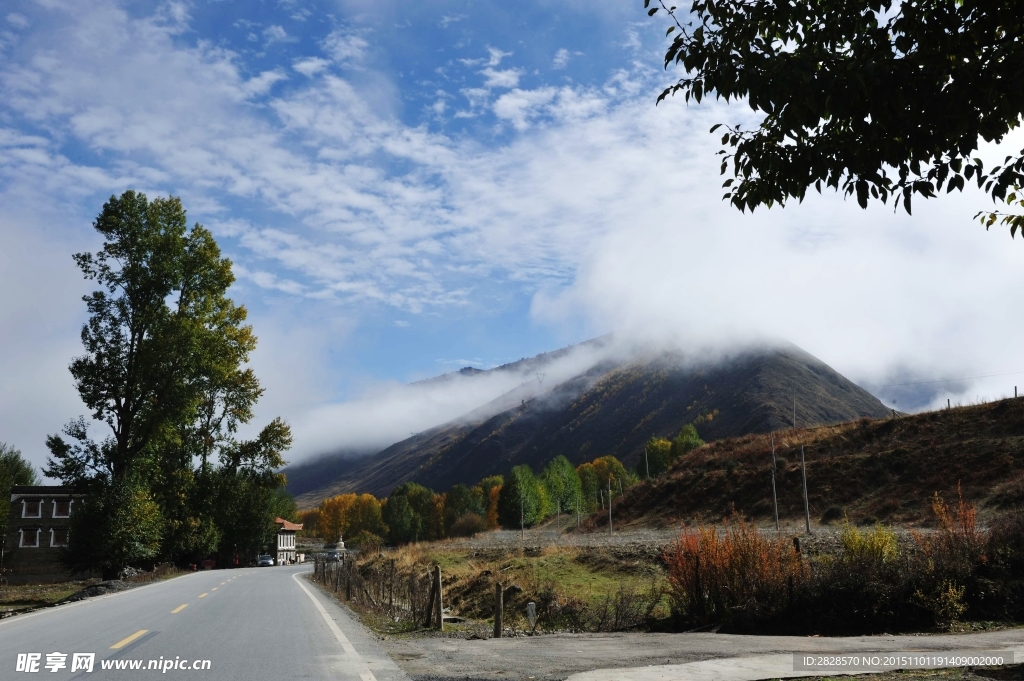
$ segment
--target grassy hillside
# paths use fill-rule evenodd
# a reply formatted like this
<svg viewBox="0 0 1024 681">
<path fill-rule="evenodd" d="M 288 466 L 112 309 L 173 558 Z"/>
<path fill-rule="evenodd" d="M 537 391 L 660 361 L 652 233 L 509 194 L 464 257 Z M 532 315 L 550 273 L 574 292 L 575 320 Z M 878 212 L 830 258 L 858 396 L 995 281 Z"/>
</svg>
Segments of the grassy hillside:
<svg viewBox="0 0 1024 681">
<path fill-rule="evenodd" d="M 846 513 L 852 522 L 920 523 L 928 521 L 931 497 L 936 491 L 948 501 L 955 499 L 960 484 L 965 499 L 977 505 L 982 520 L 1000 510 L 1024 504 L 1024 399 L 1010 399 L 981 405 L 878 420 L 866 418 L 839 425 L 776 432 L 775 437 L 778 464 L 777 485 L 781 517 L 802 522 L 804 512 L 801 487 L 800 447 L 804 445 L 812 522 L 817 523 L 827 511 L 832 518 Z M 665 476 L 630 489 L 613 510 L 620 524 L 664 525 L 698 517 L 714 522 L 735 511 L 761 522 L 772 521 L 770 441 L 768 435 L 758 434 L 715 441 L 682 457 Z M 599 527 L 607 521 L 594 519 Z"/>
<path fill-rule="evenodd" d="M 523 462 L 537 470 L 560 453 L 576 464 L 610 454 L 632 467 L 640 457 L 645 440 L 653 436 L 671 437 L 685 424 L 695 422 L 704 440 L 779 429 L 791 423 L 794 396 L 797 400 L 797 423 L 822 424 L 840 422 L 863 416 L 880 417 L 889 412 L 878 400 L 812 356 L 793 346 L 781 349 L 759 350 L 711 363 L 694 364 L 677 355 L 665 354 L 627 362 L 605 362 L 537 397 L 502 396 L 500 410 L 487 404 L 474 414 L 414 436 L 375 455 L 357 460 L 324 459 L 288 469 L 291 491 L 296 494 L 301 507 L 315 506 L 325 496 L 352 491 L 386 495 L 401 482 L 411 480 L 442 491 L 457 483 L 471 483 L 494 473 L 503 474 Z"/>
</svg>

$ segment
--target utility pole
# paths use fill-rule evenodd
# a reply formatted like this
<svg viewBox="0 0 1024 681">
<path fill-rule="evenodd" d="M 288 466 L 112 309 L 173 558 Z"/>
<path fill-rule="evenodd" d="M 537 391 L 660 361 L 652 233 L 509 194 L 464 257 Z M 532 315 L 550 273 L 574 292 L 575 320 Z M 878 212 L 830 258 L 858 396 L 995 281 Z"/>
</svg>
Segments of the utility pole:
<svg viewBox="0 0 1024 681">
<path fill-rule="evenodd" d="M 646 444 L 644 448 L 645 464 L 647 477 L 648 481 L 651 478 L 649 468 L 649 461 L 647 449 Z M 1015 397 L 1016 395 L 1016 387 L 1015 389 Z"/>
<path fill-rule="evenodd" d="M 611 476 L 609 476 L 608 483 L 608 504 L 609 526 L 609 534 L 611 537 L 613 533 L 612 518 L 611 488 Z"/>
<path fill-rule="evenodd" d="M 771 448 L 772 456 L 772 477 L 771 475 L 773 498 L 774 516 L 777 533 L 780 533 L 780 528 L 778 508 L 776 484 L 776 458 L 773 433 L 770 433 Z"/>
<path fill-rule="evenodd" d="M 801 444 L 801 460 L 802 470 L 803 490 L 805 509 L 805 521 L 807 534 L 811 534 L 809 507 L 808 492 L 807 487 L 806 466 L 804 452 L 804 446 Z"/>
<path fill-rule="evenodd" d="M 793 419 L 792 419 L 794 431 L 797 427 L 796 413 L 797 401 L 795 396 L 794 395 L 793 406 Z"/>
</svg>

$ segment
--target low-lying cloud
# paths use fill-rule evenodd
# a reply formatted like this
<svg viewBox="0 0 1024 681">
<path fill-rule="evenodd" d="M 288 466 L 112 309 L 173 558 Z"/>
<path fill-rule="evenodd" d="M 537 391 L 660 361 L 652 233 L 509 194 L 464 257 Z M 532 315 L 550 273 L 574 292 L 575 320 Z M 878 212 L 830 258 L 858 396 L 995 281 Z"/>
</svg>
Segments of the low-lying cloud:
<svg viewBox="0 0 1024 681">
<path fill-rule="evenodd" d="M 575 346 L 555 355 L 481 372 L 453 372 L 431 379 L 410 384 L 387 383 L 375 385 L 354 400 L 315 407 L 293 424 L 297 439 L 297 447 L 291 459 L 296 463 L 308 457 L 336 453 L 347 457 L 374 453 L 429 428 L 466 417 L 480 418 L 497 413 L 517 404 L 516 400 L 528 400 L 543 394 L 555 386 L 588 370 L 603 361 L 626 356 L 628 348 L 608 338 Z"/>
</svg>

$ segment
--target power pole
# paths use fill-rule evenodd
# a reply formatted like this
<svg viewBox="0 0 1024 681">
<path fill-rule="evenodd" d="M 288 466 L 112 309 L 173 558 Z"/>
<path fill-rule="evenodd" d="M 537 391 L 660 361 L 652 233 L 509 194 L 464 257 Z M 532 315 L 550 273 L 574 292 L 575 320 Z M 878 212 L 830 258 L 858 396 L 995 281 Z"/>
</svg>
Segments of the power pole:
<svg viewBox="0 0 1024 681">
<path fill-rule="evenodd" d="M 801 444 L 801 462 L 802 468 L 803 490 L 805 509 L 805 516 L 806 530 L 807 534 L 811 534 L 809 507 L 808 492 L 807 487 L 806 466 L 804 452 L 804 446 Z"/>
<path fill-rule="evenodd" d="M 649 462 L 647 448 L 645 444 L 644 450 L 647 479 L 650 480 Z M 1015 397 L 1016 395 L 1016 388 L 1015 390 Z"/>
<path fill-rule="evenodd" d="M 773 502 L 775 522 L 777 533 L 780 533 L 780 528 L 778 508 L 776 484 L 776 458 L 773 433 L 770 434 L 772 457 L 772 482 Z"/>
</svg>

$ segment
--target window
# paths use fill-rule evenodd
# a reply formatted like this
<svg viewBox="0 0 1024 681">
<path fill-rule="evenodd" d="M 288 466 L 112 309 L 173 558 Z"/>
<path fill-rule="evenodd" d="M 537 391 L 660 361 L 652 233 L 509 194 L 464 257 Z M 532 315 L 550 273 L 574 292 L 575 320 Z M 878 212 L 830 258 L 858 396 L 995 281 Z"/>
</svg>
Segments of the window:
<svg viewBox="0 0 1024 681">
<path fill-rule="evenodd" d="M 41 507 L 42 505 L 41 500 L 23 500 L 22 518 L 41 518 Z"/>
<path fill-rule="evenodd" d="M 19 546 L 23 548 L 39 547 L 39 537 L 40 529 L 36 528 L 22 528 L 20 531 L 20 539 Z"/>
<path fill-rule="evenodd" d="M 53 502 L 53 510 L 52 517 L 57 518 L 67 518 L 70 516 L 71 500 L 69 499 L 63 500 L 55 499 Z"/>
<path fill-rule="evenodd" d="M 68 528 L 52 528 L 50 531 L 50 547 L 66 547 L 68 544 Z"/>
</svg>

